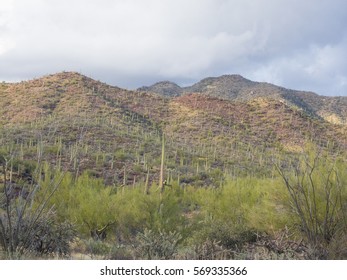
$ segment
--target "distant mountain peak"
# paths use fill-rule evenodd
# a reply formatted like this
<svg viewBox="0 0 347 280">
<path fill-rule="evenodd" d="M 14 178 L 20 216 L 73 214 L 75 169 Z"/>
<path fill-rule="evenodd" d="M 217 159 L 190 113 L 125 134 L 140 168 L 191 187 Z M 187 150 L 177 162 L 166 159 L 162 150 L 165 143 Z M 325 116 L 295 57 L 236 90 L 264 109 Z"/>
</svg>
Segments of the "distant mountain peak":
<svg viewBox="0 0 347 280">
<path fill-rule="evenodd" d="M 179 96 L 181 95 L 183 91 L 181 87 L 177 85 L 177 84 L 170 81 L 160 81 L 162 82 L 158 82 L 150 86 L 144 86 L 137 89 L 137 91 L 153 92 L 164 96 L 174 97 Z"/>
<path fill-rule="evenodd" d="M 223 75 L 215 77 L 208 77 L 201 80 L 200 82 L 207 81 L 224 80 L 226 80 L 238 82 L 242 81 L 245 82 L 253 82 L 238 74 L 226 74 L 224 75 Z"/>
<path fill-rule="evenodd" d="M 174 97 L 194 93 L 215 97 L 223 100 L 236 101 L 244 101 L 253 100 L 257 98 L 266 98 L 280 101 L 304 111 L 311 115 L 339 124 L 347 124 L 347 97 L 333 97 L 321 96 L 314 93 L 287 89 L 283 87 L 264 82 L 257 82 L 249 80 L 238 74 L 229 74 L 216 77 L 207 77 L 196 83 L 191 86 L 185 87 L 181 87 L 174 83 L 167 81 L 160 82 L 148 87 L 143 87 L 138 90 L 156 93 L 165 96 Z"/>
<path fill-rule="evenodd" d="M 88 78 L 88 77 L 78 72 L 72 71 L 63 71 L 61 72 L 60 72 L 44 76 L 40 79 L 60 79 L 64 80 L 69 79 L 76 79 L 76 78 L 80 79 L 84 78 Z"/>
</svg>

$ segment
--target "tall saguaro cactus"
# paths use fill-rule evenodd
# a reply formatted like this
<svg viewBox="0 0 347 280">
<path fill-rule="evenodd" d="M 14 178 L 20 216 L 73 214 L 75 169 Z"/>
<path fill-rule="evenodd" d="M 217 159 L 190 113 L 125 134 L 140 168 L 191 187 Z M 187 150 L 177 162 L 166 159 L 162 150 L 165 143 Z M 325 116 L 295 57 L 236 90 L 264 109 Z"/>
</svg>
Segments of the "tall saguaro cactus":
<svg viewBox="0 0 347 280">
<path fill-rule="evenodd" d="M 160 173 L 159 182 L 159 186 L 161 193 L 164 191 L 164 185 L 163 181 L 164 173 L 164 167 L 165 151 L 165 136 L 163 131 L 162 138 L 162 144 L 161 161 Z"/>
</svg>

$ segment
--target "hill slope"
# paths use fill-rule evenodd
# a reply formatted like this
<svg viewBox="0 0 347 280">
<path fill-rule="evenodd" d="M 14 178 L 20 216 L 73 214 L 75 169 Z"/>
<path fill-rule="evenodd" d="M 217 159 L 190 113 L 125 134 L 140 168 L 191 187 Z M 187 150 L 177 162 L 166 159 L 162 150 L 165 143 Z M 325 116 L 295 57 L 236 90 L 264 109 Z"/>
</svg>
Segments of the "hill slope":
<svg viewBox="0 0 347 280">
<path fill-rule="evenodd" d="M 271 173 L 273 156 L 280 153 L 298 153 L 309 141 L 320 147 L 330 146 L 340 150 L 347 150 L 347 127 L 324 120 L 336 115 L 343 120 L 345 99 L 320 97 L 314 94 L 291 91 L 273 85 L 248 81 L 240 76 L 223 76 L 219 78 L 208 78 L 190 87 L 180 90 L 177 85 L 170 83 L 157 84 L 154 88 L 160 89 L 160 94 L 153 93 L 153 87 L 140 91 L 130 91 L 108 85 L 76 73 L 64 72 L 25 82 L 11 84 L 3 83 L 0 87 L 1 141 L 2 153 L 14 148 L 23 160 L 32 160 L 37 156 L 38 150 L 42 145 L 44 150 L 40 152 L 49 163 L 67 167 L 73 172 L 80 173 L 84 170 L 88 170 L 98 177 L 104 178 L 107 184 L 122 185 L 131 185 L 149 177 L 149 182 L 157 180 L 159 175 L 162 133 L 166 133 L 166 164 L 169 178 L 179 178 L 186 182 L 202 184 L 218 184 L 222 173 L 234 175 L 261 174 L 267 175 Z M 318 114 L 326 113 L 325 119 Z"/>
<path fill-rule="evenodd" d="M 149 87 L 144 86 L 138 89 L 138 91 L 152 92 L 157 93 L 161 95 L 170 97 L 174 97 L 182 95 L 183 91 L 183 89 L 179 86 L 176 84 L 169 81 L 164 81 L 156 83 Z"/>
<path fill-rule="evenodd" d="M 336 124 L 347 124 L 347 97 L 334 97 L 320 96 L 311 92 L 296 91 L 277 86 L 267 83 L 254 82 L 246 79 L 239 75 L 224 75 L 220 77 L 212 77 L 204 79 L 197 83 L 189 87 L 180 88 L 176 85 L 174 92 L 169 82 L 158 83 L 149 87 L 143 87 L 138 90 L 149 92 L 153 92 L 168 96 L 182 95 L 192 93 L 199 93 L 204 94 L 222 99 L 234 101 L 245 101 L 255 99 L 261 97 L 274 99 L 288 104 L 313 115 L 314 116 Z"/>
</svg>

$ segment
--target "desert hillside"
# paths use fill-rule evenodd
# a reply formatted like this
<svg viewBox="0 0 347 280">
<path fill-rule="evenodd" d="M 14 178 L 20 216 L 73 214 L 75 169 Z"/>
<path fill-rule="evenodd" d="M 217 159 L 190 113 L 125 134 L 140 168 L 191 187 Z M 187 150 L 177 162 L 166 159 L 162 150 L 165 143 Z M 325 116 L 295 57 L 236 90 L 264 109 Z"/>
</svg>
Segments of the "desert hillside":
<svg viewBox="0 0 347 280">
<path fill-rule="evenodd" d="M 24 82 L 0 84 L 0 257 L 11 258 L 18 255 L 24 258 L 70 257 L 79 254 L 93 258 L 132 259 L 318 259 L 347 258 L 346 247 L 338 245 L 340 240 L 345 240 L 347 185 L 346 169 L 347 133 L 346 117 L 347 97 L 329 97 L 282 88 L 271 84 L 254 82 L 237 75 L 227 75 L 215 78 L 207 78 L 189 87 L 183 87 L 167 81 L 133 91 L 106 84 L 75 72 L 63 72 Z"/>
</svg>

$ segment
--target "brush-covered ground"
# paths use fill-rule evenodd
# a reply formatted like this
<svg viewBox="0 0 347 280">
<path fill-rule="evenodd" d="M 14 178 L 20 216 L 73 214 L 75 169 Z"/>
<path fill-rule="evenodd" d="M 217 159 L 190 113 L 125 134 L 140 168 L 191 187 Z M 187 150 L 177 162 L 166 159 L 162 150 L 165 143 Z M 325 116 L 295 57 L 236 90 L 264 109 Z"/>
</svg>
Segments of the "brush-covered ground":
<svg viewBox="0 0 347 280">
<path fill-rule="evenodd" d="M 0 258 L 155 259 L 347 259 L 347 164 L 346 160 L 347 128 L 343 123 L 332 122 L 274 96 L 258 96 L 232 100 L 193 91 L 172 96 L 145 91 L 130 91 L 107 85 L 76 73 L 61 73 L 30 81 L 13 84 L 0 83 L 0 194 Z"/>
</svg>

